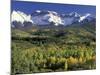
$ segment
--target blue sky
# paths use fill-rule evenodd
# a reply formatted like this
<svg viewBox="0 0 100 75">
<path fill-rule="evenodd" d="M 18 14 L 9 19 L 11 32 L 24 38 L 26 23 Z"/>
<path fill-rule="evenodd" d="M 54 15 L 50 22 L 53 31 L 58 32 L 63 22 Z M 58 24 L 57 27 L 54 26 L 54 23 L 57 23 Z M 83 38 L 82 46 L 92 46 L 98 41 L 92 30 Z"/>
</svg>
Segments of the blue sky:
<svg viewBox="0 0 100 75">
<path fill-rule="evenodd" d="M 12 3 L 11 10 L 18 10 L 26 13 L 27 14 L 31 14 L 33 11 L 38 10 L 46 10 L 55 11 L 59 13 L 63 13 L 64 14 L 72 12 L 76 12 L 80 14 L 84 14 L 89 13 L 95 16 L 96 14 L 96 6 L 84 5 L 79 5 L 65 4 L 50 3 L 37 2 L 33 2 L 23 1 L 11 1 Z"/>
</svg>

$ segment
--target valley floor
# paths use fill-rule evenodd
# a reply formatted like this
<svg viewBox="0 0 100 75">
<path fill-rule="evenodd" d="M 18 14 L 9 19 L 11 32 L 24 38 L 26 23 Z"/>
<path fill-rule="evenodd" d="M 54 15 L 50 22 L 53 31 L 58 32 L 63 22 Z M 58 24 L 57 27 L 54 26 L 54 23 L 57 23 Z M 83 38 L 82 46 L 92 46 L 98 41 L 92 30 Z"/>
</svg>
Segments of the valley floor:
<svg viewBox="0 0 100 75">
<path fill-rule="evenodd" d="M 66 71 L 81 70 L 88 70 L 95 69 L 96 67 L 96 45 L 95 32 L 95 28 L 89 25 L 85 26 L 75 26 L 67 27 L 63 29 L 45 29 L 39 30 L 37 29 L 36 31 L 32 30 L 26 30 L 28 31 L 16 29 L 12 29 L 12 48 L 11 58 L 12 62 L 11 65 L 11 73 L 12 75 L 19 74 L 37 73 L 50 72 Z"/>
</svg>

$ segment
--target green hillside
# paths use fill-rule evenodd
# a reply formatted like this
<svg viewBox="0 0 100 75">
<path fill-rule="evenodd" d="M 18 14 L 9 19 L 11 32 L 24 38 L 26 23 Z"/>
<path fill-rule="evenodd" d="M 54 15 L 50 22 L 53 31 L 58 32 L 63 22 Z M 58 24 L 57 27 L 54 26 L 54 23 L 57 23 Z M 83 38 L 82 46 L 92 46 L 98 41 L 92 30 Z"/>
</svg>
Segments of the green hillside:
<svg viewBox="0 0 100 75">
<path fill-rule="evenodd" d="M 82 70 L 86 70 L 95 69 L 96 67 L 96 34 L 95 25 L 91 24 L 87 24 L 85 25 L 76 25 L 68 26 L 61 28 L 50 28 L 38 29 L 38 28 L 35 30 L 26 30 L 12 29 L 12 59 L 12 67 L 12 75 L 18 74 L 29 73 L 33 73 L 50 72 L 65 71 Z"/>
</svg>

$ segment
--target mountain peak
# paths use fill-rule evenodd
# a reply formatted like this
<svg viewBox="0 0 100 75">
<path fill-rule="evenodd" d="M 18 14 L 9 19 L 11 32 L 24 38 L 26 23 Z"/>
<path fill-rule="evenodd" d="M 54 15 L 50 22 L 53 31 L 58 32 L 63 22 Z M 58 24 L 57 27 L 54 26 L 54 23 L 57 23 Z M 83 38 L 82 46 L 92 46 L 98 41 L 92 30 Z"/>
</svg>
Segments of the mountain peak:
<svg viewBox="0 0 100 75">
<path fill-rule="evenodd" d="M 83 23 L 84 22 L 85 24 L 86 21 L 90 21 L 94 19 L 92 15 L 89 13 L 84 14 L 86 15 L 81 15 L 76 12 L 72 12 L 68 14 L 60 14 L 54 11 L 42 10 L 37 10 L 33 12 L 34 13 L 27 15 L 29 14 L 25 14 L 25 13 L 20 11 L 16 11 L 14 10 L 11 15 L 11 18 L 12 24 L 16 24 L 24 26 L 25 24 L 25 26 L 29 25 L 27 26 L 31 25 L 30 26 L 34 24 L 37 25 L 55 25 L 53 26 L 65 25 L 63 26 L 70 25 L 76 23 L 81 24 L 81 21 Z"/>
<path fill-rule="evenodd" d="M 48 11 L 49 13 L 54 15 L 58 15 L 58 13 L 54 11 Z"/>
<path fill-rule="evenodd" d="M 83 21 L 85 19 L 90 16 L 92 15 L 89 13 L 86 14 L 80 17 L 79 22 Z"/>
<path fill-rule="evenodd" d="M 51 11 L 47 10 L 49 11 L 43 10 L 40 11 L 40 10 L 36 12 L 33 12 L 32 15 L 32 20 L 33 20 L 35 24 L 41 25 L 45 25 L 46 24 L 47 25 L 51 23 L 52 23 L 57 26 L 57 25 L 62 24 L 62 22 L 61 18 L 58 13 L 54 11 Z"/>
<path fill-rule="evenodd" d="M 80 15 L 76 12 L 72 12 L 68 15 L 75 17 L 80 17 Z"/>
<path fill-rule="evenodd" d="M 33 24 L 33 21 L 31 19 L 31 15 L 28 15 L 23 12 L 19 11 L 14 11 L 16 10 L 12 11 L 11 18 L 12 21 L 15 21 L 23 23 L 26 21 L 28 22 L 32 22 Z"/>
</svg>

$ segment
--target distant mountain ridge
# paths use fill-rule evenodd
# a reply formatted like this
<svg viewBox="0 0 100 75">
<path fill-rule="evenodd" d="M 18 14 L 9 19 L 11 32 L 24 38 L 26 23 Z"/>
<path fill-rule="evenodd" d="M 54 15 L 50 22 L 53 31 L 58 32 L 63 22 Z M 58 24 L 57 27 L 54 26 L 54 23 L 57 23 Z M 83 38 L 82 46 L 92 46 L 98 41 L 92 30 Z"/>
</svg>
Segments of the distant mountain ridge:
<svg viewBox="0 0 100 75">
<path fill-rule="evenodd" d="M 75 23 L 76 24 L 83 24 L 88 22 L 95 21 L 96 18 L 91 15 L 93 14 L 87 13 L 83 15 L 78 14 L 77 12 L 73 12 L 64 14 L 60 14 L 54 11 L 49 11 L 41 10 L 37 10 L 35 11 L 31 14 L 29 14 L 29 15 L 23 12 L 19 11 L 12 11 L 11 16 L 11 21 L 12 25 L 10 25 L 14 28 L 20 28 L 25 27 L 30 28 L 35 25 L 35 26 L 39 25 L 37 26 L 42 25 L 52 25 L 57 26 L 61 25 L 65 26 L 70 25 Z"/>
</svg>

